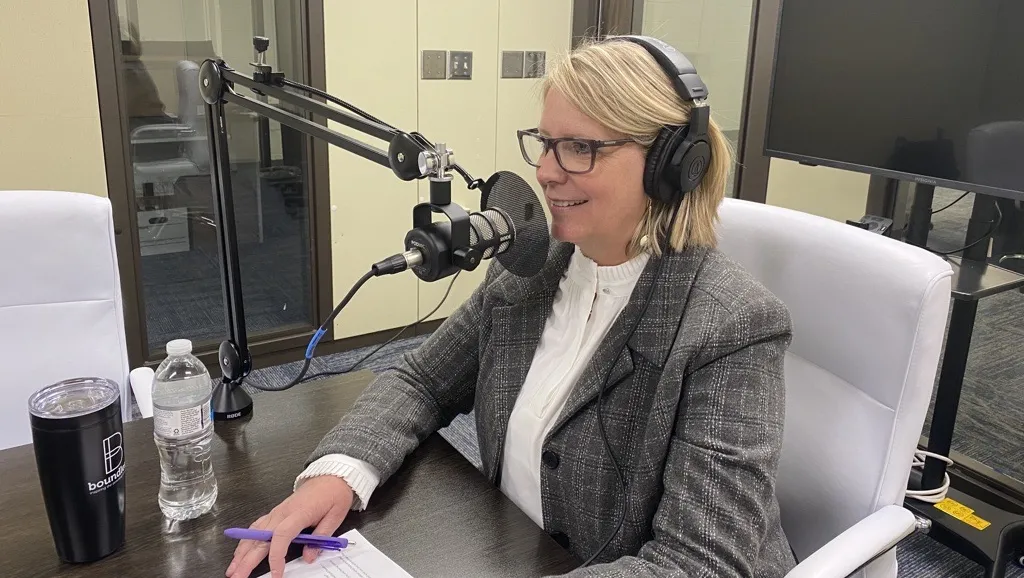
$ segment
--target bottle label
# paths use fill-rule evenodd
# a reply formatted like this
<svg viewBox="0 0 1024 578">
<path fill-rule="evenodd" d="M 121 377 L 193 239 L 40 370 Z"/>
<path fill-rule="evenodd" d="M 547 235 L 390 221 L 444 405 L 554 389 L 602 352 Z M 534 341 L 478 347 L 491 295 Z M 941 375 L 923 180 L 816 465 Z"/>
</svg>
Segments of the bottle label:
<svg viewBox="0 0 1024 578">
<path fill-rule="evenodd" d="M 156 434 L 166 438 L 180 438 L 192 436 L 204 430 L 211 421 L 211 402 L 208 400 L 201 406 L 176 410 L 167 410 L 154 407 L 154 429 Z"/>
</svg>

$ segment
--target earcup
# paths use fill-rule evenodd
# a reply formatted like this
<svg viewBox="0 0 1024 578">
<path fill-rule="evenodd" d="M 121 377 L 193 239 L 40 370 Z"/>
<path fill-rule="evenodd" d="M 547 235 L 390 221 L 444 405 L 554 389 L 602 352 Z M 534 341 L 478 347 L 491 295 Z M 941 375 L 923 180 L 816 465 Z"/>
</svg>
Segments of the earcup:
<svg viewBox="0 0 1024 578">
<path fill-rule="evenodd" d="M 711 157 L 711 147 L 704 139 L 693 143 L 686 143 L 676 152 L 683 157 L 678 161 L 673 161 L 672 168 L 678 167 L 678 178 L 673 180 L 678 182 L 680 191 L 684 194 L 694 190 L 699 186 L 708 170 Z"/>
<path fill-rule="evenodd" d="M 663 128 L 659 132 L 654 142 L 649 149 L 646 156 L 643 180 L 643 184 L 645 192 L 648 196 L 657 200 L 659 196 L 657 191 L 659 187 L 658 183 L 660 170 L 659 165 L 659 160 L 666 157 L 665 152 L 672 137 L 674 130 Z"/>
<path fill-rule="evenodd" d="M 667 127 L 662 129 L 648 151 L 645 164 L 644 181 L 645 192 L 652 199 L 671 204 L 677 201 L 685 191 L 680 190 L 679 166 L 678 162 L 687 156 L 682 146 L 688 132 L 688 126 L 682 127 Z"/>
</svg>

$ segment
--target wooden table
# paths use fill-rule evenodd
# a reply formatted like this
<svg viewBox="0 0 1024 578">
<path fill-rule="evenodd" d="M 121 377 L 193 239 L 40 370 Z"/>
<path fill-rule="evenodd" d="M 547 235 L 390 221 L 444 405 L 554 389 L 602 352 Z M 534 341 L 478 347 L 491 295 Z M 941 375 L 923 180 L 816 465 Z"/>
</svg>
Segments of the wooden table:
<svg viewBox="0 0 1024 578">
<path fill-rule="evenodd" d="M 185 523 L 166 521 L 158 508 L 159 467 L 150 418 L 125 424 L 127 540 L 121 550 L 98 562 L 79 566 L 62 564 L 57 557 L 47 523 L 31 444 L 0 451 L 0 574 L 6 577 L 95 576 L 189 578 L 223 576 L 236 544 L 221 534 L 226 527 L 246 527 L 289 495 L 295 478 L 315 445 L 349 407 L 372 375 L 363 372 L 309 383 L 284 392 L 257 395 L 251 419 L 217 424 L 212 453 L 220 494 L 212 512 Z M 400 471 L 374 493 L 368 511 L 350 513 L 338 533 L 356 527 L 367 539 L 416 578 L 435 576 L 534 576 L 563 573 L 579 564 L 436 433 L 408 458 Z M 256 577 L 270 571 L 265 560 L 252 574 Z M 301 553 L 293 547 L 289 560 Z"/>
</svg>

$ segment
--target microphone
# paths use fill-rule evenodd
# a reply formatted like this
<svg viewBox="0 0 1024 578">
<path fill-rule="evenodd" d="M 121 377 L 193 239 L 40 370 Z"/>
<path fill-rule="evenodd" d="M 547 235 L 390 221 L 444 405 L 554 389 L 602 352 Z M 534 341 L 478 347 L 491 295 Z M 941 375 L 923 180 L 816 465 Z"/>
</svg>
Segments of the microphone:
<svg viewBox="0 0 1024 578">
<path fill-rule="evenodd" d="M 406 251 L 379 262 L 373 266 L 374 275 L 387 275 L 410 269 L 422 280 L 430 282 L 452 275 L 461 269 L 474 270 L 483 259 L 495 258 L 510 272 L 521 277 L 529 277 L 538 273 L 546 261 L 550 239 L 546 214 L 536 194 L 527 182 L 513 172 L 499 171 L 482 184 L 481 211 L 469 213 L 469 247 L 461 248 L 453 247 L 451 221 L 439 221 L 410 230 L 405 239 Z M 456 259 L 454 254 L 459 250 L 468 257 L 462 260 Z"/>
<path fill-rule="evenodd" d="M 452 245 L 451 222 L 442 221 L 411 230 L 406 237 L 406 246 L 410 248 L 402 257 L 416 275 L 422 280 L 430 282 L 443 278 L 455 273 L 460 267 L 454 263 L 451 257 Z M 470 255 L 467 262 L 469 270 L 475 269 L 483 259 L 487 259 L 502 255 L 514 246 L 515 233 L 513 221 L 500 210 L 491 209 L 469 214 L 470 249 L 474 250 Z"/>
</svg>

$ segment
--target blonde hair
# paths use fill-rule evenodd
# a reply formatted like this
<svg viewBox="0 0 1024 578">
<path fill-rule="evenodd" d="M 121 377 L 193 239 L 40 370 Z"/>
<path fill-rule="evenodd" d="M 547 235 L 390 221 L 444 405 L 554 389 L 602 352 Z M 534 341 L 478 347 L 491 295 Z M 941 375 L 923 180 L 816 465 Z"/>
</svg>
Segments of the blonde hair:
<svg viewBox="0 0 1024 578">
<path fill-rule="evenodd" d="M 544 98 L 553 87 L 580 111 L 609 129 L 634 140 L 644 148 L 645 156 L 662 128 L 669 126 L 680 126 L 688 122 L 693 103 L 679 96 L 666 73 L 645 48 L 631 42 L 590 40 L 580 45 L 555 65 L 541 83 L 540 89 Z M 711 157 L 707 173 L 698 187 L 683 197 L 674 223 L 670 223 L 675 206 L 648 198 L 650 205 L 630 241 L 627 251 L 632 256 L 645 249 L 659 255 L 663 253 L 662 241 L 667 238 L 672 250 L 679 251 L 688 246 L 714 247 L 717 242 L 715 228 L 718 218 L 718 207 L 724 197 L 732 155 L 732 148 L 717 124 L 712 119 L 708 132 Z"/>
</svg>

